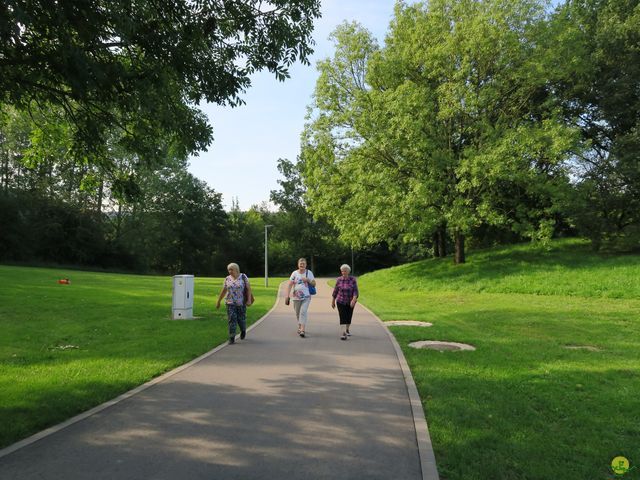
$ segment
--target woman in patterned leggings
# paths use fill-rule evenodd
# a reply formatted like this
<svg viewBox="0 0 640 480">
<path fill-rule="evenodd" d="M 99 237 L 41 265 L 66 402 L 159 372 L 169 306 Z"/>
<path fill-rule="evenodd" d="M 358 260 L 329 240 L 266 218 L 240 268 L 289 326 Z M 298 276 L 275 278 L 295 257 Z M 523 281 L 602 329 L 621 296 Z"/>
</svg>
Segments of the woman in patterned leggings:
<svg viewBox="0 0 640 480">
<path fill-rule="evenodd" d="M 229 326 L 229 344 L 235 343 L 236 324 L 240 327 L 240 339 L 246 338 L 246 307 L 251 304 L 251 289 L 248 278 L 245 274 L 241 274 L 238 264 L 234 263 L 230 263 L 227 267 L 229 274 L 224 280 L 223 287 L 218 298 L 216 308 L 219 310 L 222 298 L 226 296 L 225 301 Z M 245 305 L 245 296 L 248 299 Z M 245 295 L 245 288 L 247 291 L 247 295 Z"/>
</svg>

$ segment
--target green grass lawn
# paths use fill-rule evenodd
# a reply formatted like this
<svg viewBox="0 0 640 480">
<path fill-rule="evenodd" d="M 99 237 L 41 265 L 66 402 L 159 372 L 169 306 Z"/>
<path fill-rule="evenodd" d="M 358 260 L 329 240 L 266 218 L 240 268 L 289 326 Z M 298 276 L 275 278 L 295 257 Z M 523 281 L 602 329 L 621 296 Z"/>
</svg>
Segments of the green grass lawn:
<svg viewBox="0 0 640 480">
<path fill-rule="evenodd" d="M 610 468 L 612 458 L 622 454 L 638 467 L 620 478 L 640 479 L 640 256 L 604 256 L 591 253 L 584 242 L 569 240 L 555 243 L 550 251 L 520 246 L 470 253 L 467 264 L 454 266 L 450 259 L 423 261 L 368 274 L 360 277 L 361 300 L 384 320 L 419 320 L 432 322 L 434 327 L 390 327 L 404 351 L 421 396 L 441 476 L 445 480 L 552 479 L 574 480 L 615 478 Z M 442 340 L 469 343 L 478 349 L 473 352 L 442 352 L 409 348 L 408 343 L 419 340 Z M 598 351 L 566 349 L 570 345 L 592 346 Z"/>
<path fill-rule="evenodd" d="M 171 321 L 172 277 L 124 275 L 62 270 L 0 266 L 0 425 L 0 448 L 5 446 L 112 398 L 206 352 L 227 339 L 226 309 L 215 310 L 215 304 L 223 279 L 195 278 L 194 315 L 201 318 L 195 320 Z M 261 279 L 254 279 L 253 285 L 256 304 L 248 309 L 248 320 L 251 324 L 272 308 L 280 279 L 272 279 L 269 288 L 265 288 Z M 70 278 L 70 286 L 56 283 L 59 278 Z"/>
</svg>

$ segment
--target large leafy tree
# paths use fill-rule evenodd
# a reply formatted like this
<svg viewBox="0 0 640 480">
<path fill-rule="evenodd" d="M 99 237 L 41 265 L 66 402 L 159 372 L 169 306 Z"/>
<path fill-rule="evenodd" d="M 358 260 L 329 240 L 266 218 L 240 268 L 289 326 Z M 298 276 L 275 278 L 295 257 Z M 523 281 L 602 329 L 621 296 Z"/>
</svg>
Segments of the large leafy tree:
<svg viewBox="0 0 640 480">
<path fill-rule="evenodd" d="M 456 242 L 456 262 L 464 262 L 464 238 L 482 225 L 503 226 L 528 237 L 549 236 L 556 211 L 555 192 L 567 181 L 559 165 L 576 139 L 571 129 L 565 126 L 545 79 L 544 27 L 546 18 L 542 3 L 528 0 L 511 1 L 433 0 L 427 4 L 399 5 L 385 47 L 377 52 L 364 31 L 353 25 L 343 25 L 336 33 L 337 45 L 335 58 L 321 64 L 312 117 L 304 141 L 304 156 L 307 163 L 306 179 L 311 183 L 311 206 L 318 212 L 329 215 L 331 205 L 342 205 L 332 217 L 344 236 L 348 223 L 362 226 L 349 234 L 366 243 L 383 240 L 420 241 L 446 229 Z"/>
<path fill-rule="evenodd" d="M 563 98 L 568 121 L 579 127 L 586 147 L 575 159 L 578 200 L 573 206 L 574 218 L 582 233 L 589 237 L 596 248 L 605 245 L 626 248 L 638 248 L 640 240 L 640 47 L 640 3 L 636 0 L 571 0 L 563 4 L 554 17 L 557 63 L 563 62 L 564 75 L 556 85 Z"/>
<path fill-rule="evenodd" d="M 241 102 L 240 94 L 250 85 L 249 75 L 258 70 L 267 69 L 281 79 L 287 77 L 287 67 L 297 60 L 305 62 L 310 53 L 312 22 L 319 14 L 319 0 L 280 0 L 268 3 L 260 0 L 181 0 L 165 2 L 117 0 L 106 2 L 95 0 L 66 0 L 62 2 L 11 0 L 0 3 L 0 103 L 11 104 L 21 109 L 33 109 L 40 105 L 52 104 L 61 107 L 62 116 L 73 128 L 76 153 L 92 160 L 109 159 L 107 138 L 117 129 L 120 143 L 147 161 L 163 161 L 162 145 L 172 145 L 182 155 L 204 149 L 211 141 L 213 131 L 196 105 L 202 101 L 233 105 Z"/>
</svg>

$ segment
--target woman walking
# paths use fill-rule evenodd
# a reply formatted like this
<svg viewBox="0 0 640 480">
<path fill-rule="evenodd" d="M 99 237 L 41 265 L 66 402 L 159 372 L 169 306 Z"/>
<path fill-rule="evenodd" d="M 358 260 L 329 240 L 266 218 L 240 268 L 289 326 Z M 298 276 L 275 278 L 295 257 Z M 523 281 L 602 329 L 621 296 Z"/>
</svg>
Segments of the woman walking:
<svg viewBox="0 0 640 480">
<path fill-rule="evenodd" d="M 316 283 L 313 273 L 306 268 L 307 264 L 305 257 L 298 260 L 298 269 L 292 272 L 287 289 L 287 294 L 285 300 L 287 305 L 292 299 L 298 325 L 298 333 L 300 337 L 304 338 L 307 321 L 307 313 L 311 299 L 311 294 L 308 286 L 315 287 Z"/>
<path fill-rule="evenodd" d="M 350 275 L 351 269 L 349 265 L 343 264 L 340 268 L 341 275 L 337 280 L 332 295 L 332 308 L 335 309 L 337 303 L 341 329 L 341 340 L 347 340 L 347 336 L 351 336 L 350 329 L 353 311 L 359 295 L 357 281 L 354 277 Z"/>
<path fill-rule="evenodd" d="M 225 279 L 215 308 L 219 309 L 223 296 L 225 299 L 229 329 L 229 344 L 235 343 L 236 325 L 240 326 L 240 339 L 246 338 L 246 307 L 252 303 L 252 295 L 250 283 L 246 275 L 241 273 L 238 264 L 231 263 L 226 267 L 229 274 Z"/>
</svg>

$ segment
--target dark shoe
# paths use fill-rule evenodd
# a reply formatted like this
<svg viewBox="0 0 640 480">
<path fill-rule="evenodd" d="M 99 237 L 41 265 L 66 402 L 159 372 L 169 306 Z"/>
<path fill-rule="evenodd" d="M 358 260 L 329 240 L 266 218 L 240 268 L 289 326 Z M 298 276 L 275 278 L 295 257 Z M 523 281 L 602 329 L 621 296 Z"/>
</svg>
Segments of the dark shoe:
<svg viewBox="0 0 640 480">
<path fill-rule="evenodd" d="M 240 335 L 240 339 L 245 339 L 246 335 L 246 330 L 243 330 Z"/>
<path fill-rule="evenodd" d="M 342 340 L 347 340 L 347 336 L 348 335 L 344 334 L 340 337 L 341 339 Z"/>
<path fill-rule="evenodd" d="M 231 336 L 233 337 L 230 337 L 228 343 L 230 344 L 234 344 L 235 342 L 235 337 Z"/>
<path fill-rule="evenodd" d="M 299 334 L 301 338 L 305 338 L 305 332 L 303 331 L 301 331 L 300 334 Z"/>
</svg>

